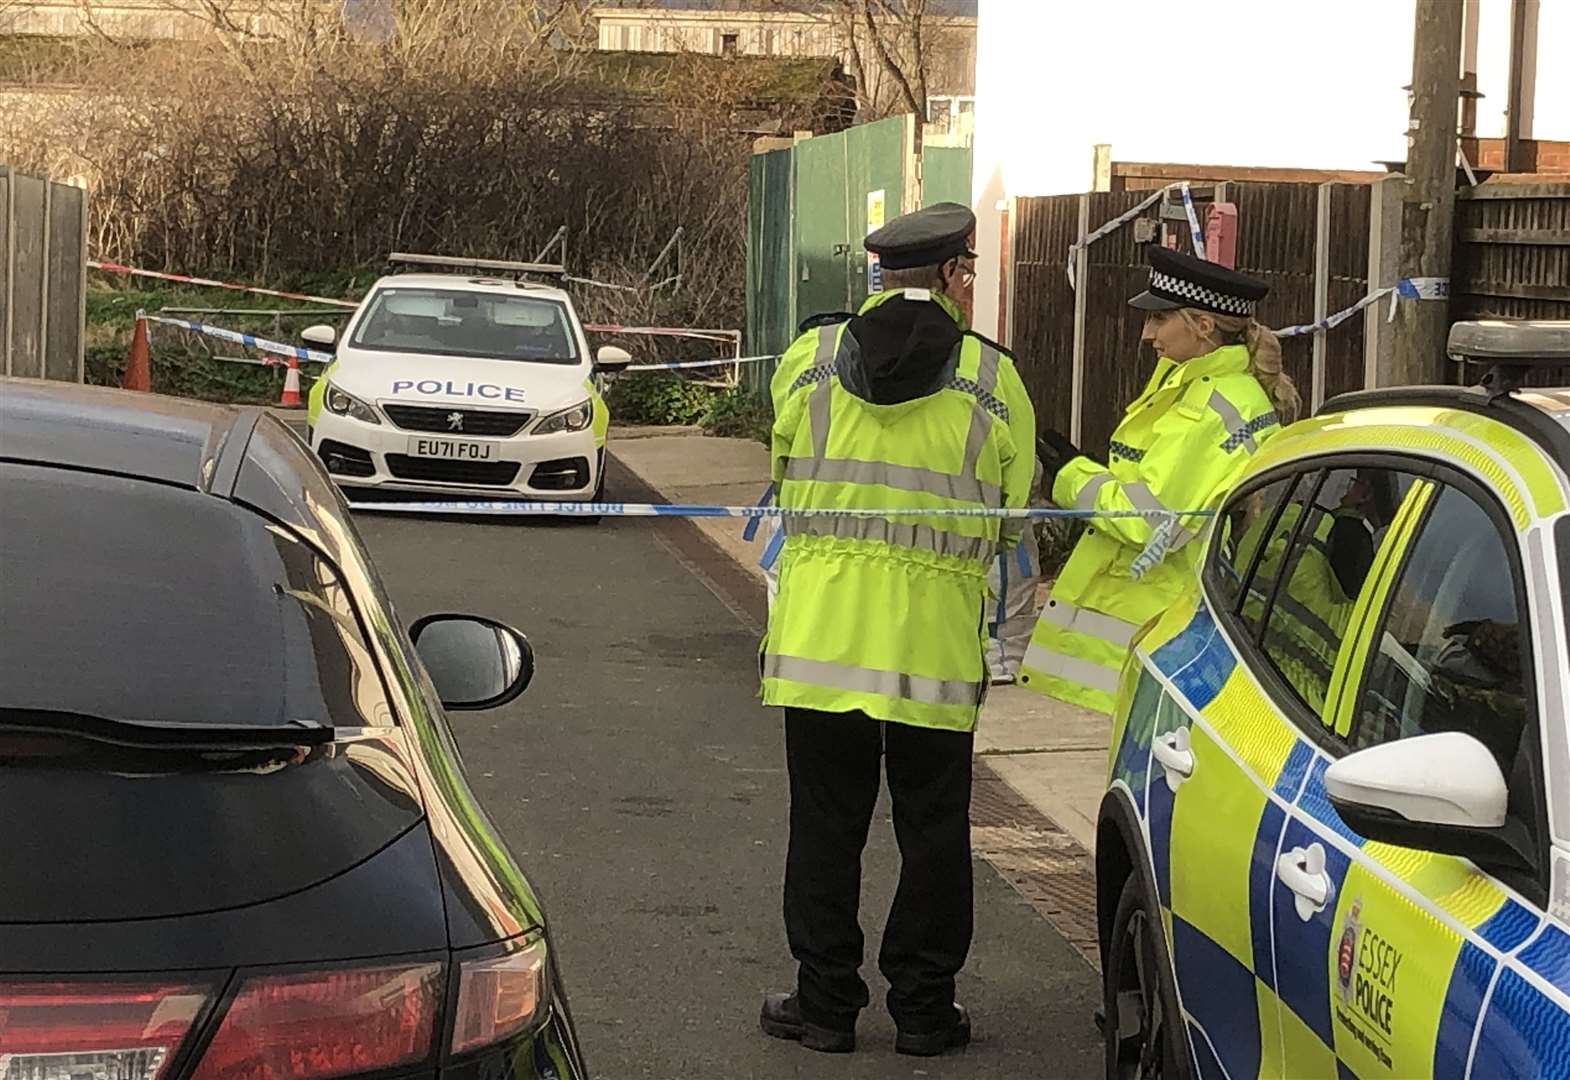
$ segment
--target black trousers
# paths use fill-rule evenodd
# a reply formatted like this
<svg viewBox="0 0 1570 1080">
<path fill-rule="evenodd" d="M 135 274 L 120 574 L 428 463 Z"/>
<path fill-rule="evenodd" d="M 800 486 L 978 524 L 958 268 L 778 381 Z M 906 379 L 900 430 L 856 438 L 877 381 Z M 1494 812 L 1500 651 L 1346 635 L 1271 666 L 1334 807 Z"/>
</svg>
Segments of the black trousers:
<svg viewBox="0 0 1570 1080">
<path fill-rule="evenodd" d="M 886 1005 L 900 1030 L 914 1032 L 933 1031 L 952 1021 L 955 977 L 966 959 L 973 932 L 973 890 L 969 822 L 973 734 L 874 721 L 860 712 L 832 713 L 786 708 L 786 748 L 790 787 L 790 832 L 784 891 L 784 915 L 789 946 L 798 964 L 798 991 L 804 1019 L 819 1026 L 848 1031 L 870 997 L 860 973 L 864 942 L 858 918 L 862 855 L 880 785 L 880 759 L 885 761 L 902 866 L 896 895 L 885 926 L 878 966 L 890 984 Z"/>
</svg>

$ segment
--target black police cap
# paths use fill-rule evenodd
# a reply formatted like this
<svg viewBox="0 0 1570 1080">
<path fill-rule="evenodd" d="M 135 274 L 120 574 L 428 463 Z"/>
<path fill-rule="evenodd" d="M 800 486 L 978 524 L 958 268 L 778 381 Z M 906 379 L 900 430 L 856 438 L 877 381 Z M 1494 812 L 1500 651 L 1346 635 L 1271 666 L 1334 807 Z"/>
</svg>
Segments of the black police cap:
<svg viewBox="0 0 1570 1080">
<path fill-rule="evenodd" d="M 975 258 L 975 253 L 970 249 L 969 238 L 977 226 L 975 215 L 967 206 L 945 201 L 899 217 L 868 235 L 864 241 L 865 250 L 878 255 L 883 269 L 896 270 L 939 265 L 954 257 Z"/>
<path fill-rule="evenodd" d="M 1267 295 L 1270 287 L 1264 282 L 1216 263 L 1160 246 L 1153 246 L 1148 249 L 1150 273 L 1147 289 L 1129 301 L 1131 307 L 1148 311 L 1170 310 L 1187 307 L 1224 315 L 1253 316 L 1256 303 Z"/>
</svg>

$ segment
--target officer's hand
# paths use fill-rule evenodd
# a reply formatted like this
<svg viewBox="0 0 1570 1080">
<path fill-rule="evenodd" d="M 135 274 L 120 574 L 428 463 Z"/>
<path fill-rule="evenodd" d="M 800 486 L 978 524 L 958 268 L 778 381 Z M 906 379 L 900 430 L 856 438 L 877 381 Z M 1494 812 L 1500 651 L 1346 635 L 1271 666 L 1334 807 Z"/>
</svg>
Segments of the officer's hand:
<svg viewBox="0 0 1570 1080">
<path fill-rule="evenodd" d="M 1051 469 L 1055 460 L 1058 468 L 1081 454 L 1080 450 L 1068 439 L 1053 429 L 1047 429 L 1038 436 L 1037 450 L 1044 466 Z"/>
</svg>

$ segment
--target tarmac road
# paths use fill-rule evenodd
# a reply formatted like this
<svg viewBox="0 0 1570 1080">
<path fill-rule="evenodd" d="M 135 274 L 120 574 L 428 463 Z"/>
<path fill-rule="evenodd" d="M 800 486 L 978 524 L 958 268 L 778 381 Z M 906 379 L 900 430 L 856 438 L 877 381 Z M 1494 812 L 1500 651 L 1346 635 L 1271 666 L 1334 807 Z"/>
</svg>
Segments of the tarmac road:
<svg viewBox="0 0 1570 1080">
<path fill-rule="evenodd" d="M 959 989 L 975 1020 L 975 1042 L 961 1053 L 933 1060 L 897 1056 L 875 961 L 881 923 L 892 897 L 898 859 L 885 803 L 877 813 L 864 863 L 863 916 L 873 1005 L 862 1014 L 856 1054 L 827 1057 L 760 1035 L 756 1018 L 762 994 L 794 985 L 780 912 L 787 804 L 781 719 L 757 703 L 756 630 L 762 596 L 684 522 L 608 518 L 597 525 L 561 522 L 501 523 L 361 514 L 358 521 L 405 621 L 433 611 L 467 611 L 503 619 L 529 635 L 539 663 L 534 685 L 516 702 L 495 712 L 452 714 L 471 781 L 544 899 L 591 1073 L 601 1078 L 904 1078 L 909 1077 L 1072 1078 L 1102 1075 L 1100 1041 L 1090 1016 L 1100 994 L 1097 974 L 985 861 L 976 863 L 976 937 Z M 649 493 L 613 462 L 607 498 L 637 501 Z"/>
</svg>

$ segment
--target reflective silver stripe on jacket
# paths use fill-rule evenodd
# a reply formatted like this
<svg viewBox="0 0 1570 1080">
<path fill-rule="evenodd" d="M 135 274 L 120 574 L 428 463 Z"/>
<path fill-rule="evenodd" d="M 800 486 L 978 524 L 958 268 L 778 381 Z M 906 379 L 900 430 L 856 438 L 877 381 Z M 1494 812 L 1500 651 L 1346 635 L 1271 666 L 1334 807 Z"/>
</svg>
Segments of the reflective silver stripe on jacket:
<svg viewBox="0 0 1570 1080">
<path fill-rule="evenodd" d="M 792 458 L 786 463 L 785 480 L 815 481 L 882 485 L 900 490 L 926 494 L 993 507 L 1001 504 L 1000 486 L 983 482 L 973 476 L 954 475 L 920 467 L 900 465 L 884 462 L 834 458 Z"/>
<path fill-rule="evenodd" d="M 934 528 L 926 524 L 895 521 L 874 517 L 809 517 L 784 517 L 783 529 L 786 536 L 809 535 L 868 541 L 878 541 L 901 547 L 931 551 L 937 554 L 976 561 L 988 566 L 996 553 L 996 542 L 987 538 L 966 536 Z"/>
<path fill-rule="evenodd" d="M 942 680 L 900 672 L 860 667 L 769 652 L 763 659 L 764 678 L 781 678 L 845 691 L 871 693 L 933 705 L 976 706 L 981 698 L 979 682 L 960 680 Z"/>
<path fill-rule="evenodd" d="M 1163 513 L 1172 513 L 1143 481 L 1125 482 L 1121 485 L 1125 495 L 1133 507 L 1140 510 Z M 1168 553 L 1179 549 L 1195 538 L 1196 532 L 1177 523 L 1164 550 Z M 1154 526 L 1156 522 L 1152 519 L 1149 523 Z"/>
<path fill-rule="evenodd" d="M 1098 492 L 1104 485 L 1112 481 L 1113 477 L 1109 472 L 1103 472 L 1094 476 L 1082 487 L 1075 500 L 1075 508 L 1086 511 L 1095 509 L 1095 505 Z"/>
<path fill-rule="evenodd" d="M 1223 451 L 1230 452 L 1240 446 L 1245 446 L 1251 454 L 1259 448 L 1254 436 L 1265 429 L 1280 422 L 1274 411 L 1263 414 L 1251 421 L 1245 421 L 1238 409 L 1218 390 L 1212 392 L 1208 404 L 1221 418 L 1228 431 L 1228 437 L 1219 445 Z"/>
<path fill-rule="evenodd" d="M 1023 666 L 1044 675 L 1055 676 L 1073 683 L 1114 695 L 1118 691 L 1119 672 L 1088 661 L 1051 650 L 1033 641 L 1028 648 L 1023 661 Z"/>
<path fill-rule="evenodd" d="M 808 414 L 812 437 L 814 456 L 820 458 L 826 456 L 831 415 L 832 369 L 838 334 L 838 327 L 824 327 L 819 330 L 819 338 L 814 359 L 814 368 L 830 370 L 831 374 L 814 387 L 808 401 Z"/>
<path fill-rule="evenodd" d="M 991 398 L 996 388 L 998 378 L 1000 358 L 998 351 L 987 344 L 980 347 L 978 374 L 976 380 L 977 398 L 966 440 L 963 473 L 974 476 L 993 421 L 992 415 L 986 407 L 984 398 Z"/>
<path fill-rule="evenodd" d="M 1120 648 L 1128 648 L 1139 627 L 1125 620 L 1060 600 L 1049 600 L 1041 614 L 1042 618 L 1064 630 L 1086 635 Z"/>
</svg>

